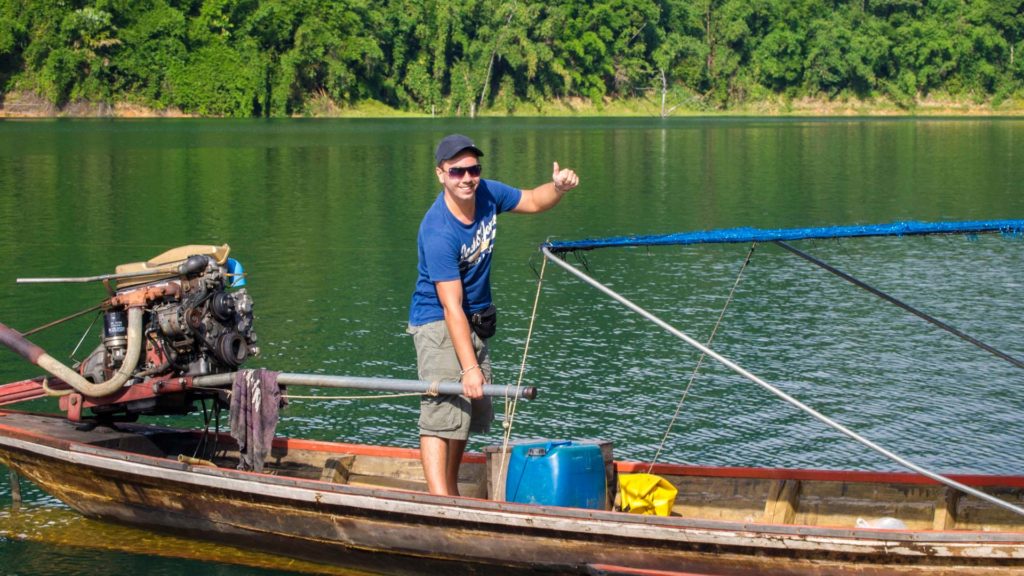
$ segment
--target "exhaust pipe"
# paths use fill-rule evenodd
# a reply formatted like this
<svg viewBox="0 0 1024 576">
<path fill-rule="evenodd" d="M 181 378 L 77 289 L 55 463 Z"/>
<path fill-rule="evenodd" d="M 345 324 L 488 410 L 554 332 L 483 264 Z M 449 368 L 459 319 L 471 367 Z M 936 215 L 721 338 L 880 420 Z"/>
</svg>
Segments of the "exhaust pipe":
<svg viewBox="0 0 1024 576">
<path fill-rule="evenodd" d="M 32 363 L 40 367 L 70 386 L 84 396 L 96 398 L 109 395 L 119 390 L 128 380 L 136 369 L 142 350 L 142 326 L 143 310 L 139 307 L 133 307 L 128 310 L 127 350 L 124 361 L 113 377 L 102 383 L 94 384 L 72 369 L 51 356 L 40 347 L 32 343 L 18 332 L 0 322 L 0 342 Z"/>
</svg>

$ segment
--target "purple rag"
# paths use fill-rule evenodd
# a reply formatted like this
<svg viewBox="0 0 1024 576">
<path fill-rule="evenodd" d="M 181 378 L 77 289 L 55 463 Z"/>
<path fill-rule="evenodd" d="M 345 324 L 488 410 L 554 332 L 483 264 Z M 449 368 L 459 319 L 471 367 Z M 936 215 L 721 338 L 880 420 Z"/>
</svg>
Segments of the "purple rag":
<svg viewBox="0 0 1024 576">
<path fill-rule="evenodd" d="M 232 386 L 229 423 L 231 436 L 238 442 L 240 455 L 238 469 L 262 472 L 265 458 L 270 451 L 279 416 L 279 409 L 285 404 L 280 387 L 277 382 L 278 372 L 262 369 L 254 369 L 238 370 Z"/>
</svg>

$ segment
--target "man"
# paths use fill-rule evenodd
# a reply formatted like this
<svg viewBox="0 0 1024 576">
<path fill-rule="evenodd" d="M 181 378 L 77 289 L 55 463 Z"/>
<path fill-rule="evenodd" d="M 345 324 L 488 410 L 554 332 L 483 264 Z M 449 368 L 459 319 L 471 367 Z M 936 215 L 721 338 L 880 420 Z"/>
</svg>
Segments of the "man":
<svg viewBox="0 0 1024 576">
<path fill-rule="evenodd" d="M 462 381 L 463 395 L 426 395 L 421 399 L 420 430 L 421 459 L 430 494 L 459 496 L 457 483 L 459 467 L 470 432 L 487 432 L 493 416 L 490 398 L 484 398 L 482 386 L 492 378 L 487 339 L 493 335 L 495 320 L 490 288 L 490 267 L 496 232 L 496 215 L 501 212 L 538 213 L 555 206 L 565 193 L 578 185 L 578 178 L 573 170 L 561 168 L 554 162 L 552 181 L 532 189 L 520 190 L 497 181 L 481 179 L 483 152 L 466 136 L 454 134 L 441 139 L 435 150 L 436 174 L 443 189 L 424 217 L 418 232 L 418 276 L 410 308 L 409 331 L 413 336 L 417 354 L 419 379 L 429 381 Z"/>
</svg>

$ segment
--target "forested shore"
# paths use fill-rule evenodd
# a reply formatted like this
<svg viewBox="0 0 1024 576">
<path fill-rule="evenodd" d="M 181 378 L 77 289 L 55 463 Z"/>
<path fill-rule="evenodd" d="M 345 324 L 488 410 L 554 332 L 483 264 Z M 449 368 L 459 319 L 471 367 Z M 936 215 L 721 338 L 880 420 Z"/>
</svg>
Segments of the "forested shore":
<svg viewBox="0 0 1024 576">
<path fill-rule="evenodd" d="M 344 115 L 346 111 L 445 116 L 570 113 L 577 110 L 662 114 L 752 112 L 779 113 L 794 110 L 912 112 L 939 102 L 949 111 L 1020 113 L 1024 107 L 1024 0 L 860 0 L 853 2 L 817 0 L 460 0 L 110 0 L 104 1 L 0 0 L 0 113 L 105 115 L 114 111 L 199 116 L 264 117 Z"/>
</svg>

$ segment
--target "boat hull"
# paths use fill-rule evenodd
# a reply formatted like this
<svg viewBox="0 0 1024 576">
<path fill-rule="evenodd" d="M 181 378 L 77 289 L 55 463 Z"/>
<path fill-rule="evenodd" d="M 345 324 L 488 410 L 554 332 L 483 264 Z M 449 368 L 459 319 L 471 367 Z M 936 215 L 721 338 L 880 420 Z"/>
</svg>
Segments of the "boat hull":
<svg viewBox="0 0 1024 576">
<path fill-rule="evenodd" d="M 617 512 L 523 505 L 470 498 L 439 497 L 407 490 L 363 487 L 278 474 L 262 474 L 177 462 L 150 442 L 161 433 L 133 431 L 78 431 L 61 419 L 0 412 L 0 461 L 88 517 L 165 530 L 320 562 L 407 574 L 451 573 L 521 573 L 525 572 L 588 573 L 805 574 L 1009 574 L 1024 571 L 1024 533 L 1010 532 L 864 530 L 628 515 Z M 335 447 L 339 453 L 387 449 L 320 443 L 320 448 Z M 280 440 L 277 453 L 299 450 L 304 444 Z M 392 449 L 396 457 L 413 455 L 410 450 Z"/>
</svg>

